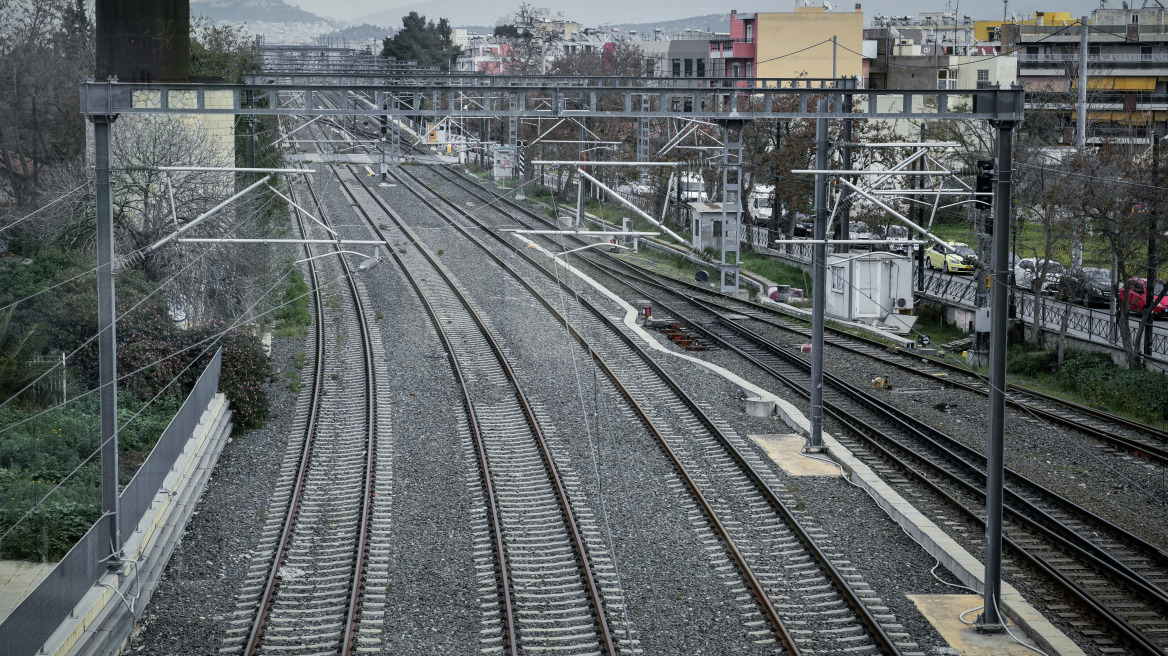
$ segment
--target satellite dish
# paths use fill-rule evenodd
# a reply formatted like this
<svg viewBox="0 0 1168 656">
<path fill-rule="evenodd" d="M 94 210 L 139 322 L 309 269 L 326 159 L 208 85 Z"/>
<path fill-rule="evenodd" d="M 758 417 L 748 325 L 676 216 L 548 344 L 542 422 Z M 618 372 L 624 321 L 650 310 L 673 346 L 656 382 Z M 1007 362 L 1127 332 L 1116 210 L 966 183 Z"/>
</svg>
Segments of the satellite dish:
<svg viewBox="0 0 1168 656">
<path fill-rule="evenodd" d="M 709 273 L 704 270 L 698 270 L 695 275 L 695 280 L 700 283 L 708 282 L 709 278 Z"/>
<path fill-rule="evenodd" d="M 898 29 L 894 27 L 890 27 L 890 35 L 894 38 L 900 38 L 901 35 Z"/>
<path fill-rule="evenodd" d="M 829 0 L 824 0 L 824 7 L 827 11 L 831 11 L 833 10 L 833 6 Z"/>
</svg>

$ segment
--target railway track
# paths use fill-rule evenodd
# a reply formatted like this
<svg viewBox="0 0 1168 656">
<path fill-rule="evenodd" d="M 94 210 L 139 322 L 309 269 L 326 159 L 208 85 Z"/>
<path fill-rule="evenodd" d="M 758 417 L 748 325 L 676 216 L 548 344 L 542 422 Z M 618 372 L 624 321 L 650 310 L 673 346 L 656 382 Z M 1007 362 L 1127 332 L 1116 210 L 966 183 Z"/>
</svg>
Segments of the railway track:
<svg viewBox="0 0 1168 656">
<path fill-rule="evenodd" d="M 1107 448 L 1134 454 L 1160 465 L 1168 465 L 1168 431 L 1050 395 L 1011 382 L 1007 403 L 1040 419 L 1084 434 L 1102 442 Z M 899 349 L 879 340 L 854 334 L 829 325 L 825 327 L 825 342 L 832 346 L 878 361 L 887 366 L 916 377 L 939 379 L 950 386 L 983 396 L 988 396 L 988 383 L 961 365 Z M 810 320 L 794 316 L 772 307 L 743 300 L 729 298 L 702 286 L 643 270 L 621 261 L 618 265 L 629 274 L 643 281 L 680 287 L 709 304 L 723 308 L 726 312 L 740 314 L 810 340 Z M 547 218 L 440 167 L 433 167 L 443 178 L 488 202 L 498 203 L 523 216 L 547 226 Z"/>
<path fill-rule="evenodd" d="M 834 651 L 846 646 L 875 648 L 888 653 L 899 653 L 898 641 L 907 643 L 905 635 L 888 636 L 876 615 L 887 618 L 887 609 L 878 599 L 866 604 L 863 598 L 872 596 L 866 584 L 856 581 L 857 595 L 835 563 L 845 563 L 843 553 L 822 550 L 815 541 L 826 537 L 805 531 L 775 490 L 781 488 L 778 480 L 744 440 L 727 426 L 713 421 L 706 410 L 687 396 L 678 385 L 594 306 L 584 301 L 588 314 L 572 312 L 571 330 L 655 436 L 720 536 L 746 581 L 772 620 L 775 634 L 784 642 L 783 620 L 813 627 L 793 632 L 791 652 L 800 649 Z M 549 292 L 540 292 L 506 261 L 440 208 L 441 198 L 419 190 L 419 182 L 404 170 L 394 176 L 421 199 L 523 285 L 560 323 L 565 321 L 549 299 Z M 501 239 L 503 247 L 526 258 L 526 252 Z M 547 286 L 555 284 L 543 268 L 528 260 L 542 275 Z M 462 211 L 456 205 L 445 203 L 453 210 Z"/>
<path fill-rule="evenodd" d="M 374 547 L 389 529 L 374 514 L 383 516 L 389 497 L 382 481 L 388 480 L 388 462 L 377 462 L 378 447 L 389 438 L 388 426 L 378 415 L 379 382 L 373 356 L 380 348 L 380 336 L 367 317 L 361 290 L 340 255 L 323 263 L 310 245 L 305 248 L 314 311 L 312 367 L 297 403 L 297 417 L 288 451 L 260 544 L 252 553 L 253 563 L 236 599 L 237 606 L 220 653 L 292 653 L 349 654 L 374 638 L 359 635 L 363 626 L 379 624 L 375 593 L 365 590 L 362 582 L 383 580 L 388 562 Z M 322 237 L 296 209 L 298 228 L 304 238 Z M 323 291 L 343 277 L 347 295 L 332 294 L 326 302 Z M 344 357 L 357 354 L 361 362 L 348 367 Z M 305 190 L 319 208 L 310 182 Z"/>
<path fill-rule="evenodd" d="M 1098 615 L 1112 633 L 1144 653 L 1164 653 L 1168 621 L 1165 588 L 1167 559 L 1160 549 L 1011 472 L 1008 537 L 1014 554 L 1055 579 L 1066 591 Z M 849 444 L 861 457 L 886 459 L 876 469 L 890 471 L 888 461 L 941 493 L 974 522 L 983 521 L 975 508 L 984 503 L 984 461 L 979 454 L 920 422 L 905 421 L 895 409 L 883 407 L 875 418 L 866 394 L 829 375 L 827 402 L 834 417 L 849 426 L 864 443 L 854 439 Z M 807 361 L 787 349 L 770 342 L 742 326 L 749 314 L 722 312 L 659 283 L 656 295 L 634 285 L 635 296 L 652 299 L 667 291 L 687 303 L 703 308 L 706 314 L 695 317 L 692 310 L 680 311 L 657 298 L 655 305 L 705 333 L 709 339 L 739 353 L 801 393 L 806 394 Z M 607 272 L 614 285 L 628 285 L 631 277 L 645 277 L 624 267 L 619 271 L 596 265 Z M 1122 649 L 1110 635 L 1092 637 L 1104 653 Z M 916 434 L 918 442 L 912 445 L 892 436 L 899 433 Z M 920 450 L 932 451 L 931 458 L 918 455 Z M 950 481 L 947 485 L 937 485 L 937 477 Z M 740 303 L 738 310 L 751 309 Z"/>
<path fill-rule="evenodd" d="M 459 383 L 480 467 L 496 557 L 496 567 L 503 628 L 501 646 L 512 655 L 547 648 L 564 654 L 616 653 L 626 632 L 613 632 L 597 578 L 567 493 L 534 412 L 490 326 L 448 271 L 388 206 L 379 206 L 410 244 L 395 251 L 389 236 L 371 217 L 367 201 L 345 186 L 355 206 L 366 216 L 417 293 L 447 349 Z M 619 593 L 607 595 L 609 603 L 619 603 Z M 635 649 L 631 643 L 619 648 L 630 653 Z"/>
</svg>

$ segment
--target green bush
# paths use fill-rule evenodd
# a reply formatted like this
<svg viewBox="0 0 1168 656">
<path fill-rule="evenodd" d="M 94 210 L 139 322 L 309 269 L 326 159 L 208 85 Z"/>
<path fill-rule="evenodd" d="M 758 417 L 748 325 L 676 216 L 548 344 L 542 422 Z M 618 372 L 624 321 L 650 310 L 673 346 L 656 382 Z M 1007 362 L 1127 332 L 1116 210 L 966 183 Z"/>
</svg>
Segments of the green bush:
<svg viewBox="0 0 1168 656">
<path fill-rule="evenodd" d="M 1145 419 L 1160 420 L 1168 419 L 1168 375 L 1143 369 L 1123 369 L 1114 364 L 1108 355 L 1102 352 L 1070 350 L 1066 353 L 1063 365 L 1057 375 L 1057 379 L 1064 388 L 1080 395 L 1093 404 L 1116 411 L 1126 412 Z"/>
<path fill-rule="evenodd" d="M 219 343 L 223 350 L 223 356 L 219 384 L 219 388 L 230 402 L 235 425 L 245 429 L 256 428 L 263 425 L 269 417 L 269 403 L 264 384 L 273 376 L 270 363 L 257 336 L 246 330 L 230 330 L 221 337 Z M 192 331 L 192 339 L 197 340 L 205 336 L 220 332 L 226 328 L 226 322 L 219 321 Z M 197 376 L 205 367 L 198 365 L 191 368 L 191 373 Z"/>
<path fill-rule="evenodd" d="M 1007 372 L 1011 374 L 1032 377 L 1053 374 L 1058 370 L 1057 351 L 1040 349 L 1028 344 L 1019 344 L 1009 347 L 1007 359 Z"/>
<path fill-rule="evenodd" d="M 312 323 L 312 316 L 309 307 L 309 287 L 298 269 L 289 264 L 291 269 L 289 277 L 290 282 L 284 293 L 283 304 L 274 314 L 276 321 L 275 336 L 280 337 L 286 337 L 299 338 L 304 336 L 306 329 Z"/>
</svg>

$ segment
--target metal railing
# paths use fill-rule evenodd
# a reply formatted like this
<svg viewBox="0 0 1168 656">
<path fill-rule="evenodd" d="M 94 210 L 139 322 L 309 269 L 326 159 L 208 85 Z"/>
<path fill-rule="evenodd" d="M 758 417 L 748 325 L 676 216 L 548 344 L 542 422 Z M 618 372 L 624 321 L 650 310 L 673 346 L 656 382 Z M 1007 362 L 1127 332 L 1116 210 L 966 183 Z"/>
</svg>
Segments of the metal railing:
<svg viewBox="0 0 1168 656">
<path fill-rule="evenodd" d="M 973 308 L 976 299 L 977 289 L 974 277 L 960 277 L 942 274 L 941 272 L 932 270 L 925 270 L 924 293 L 949 301 L 966 304 Z"/>
<path fill-rule="evenodd" d="M 108 563 L 100 558 L 109 551 L 111 539 L 108 522 L 99 521 L 78 541 L 40 584 L 0 624 L 0 654 L 19 656 L 36 654 L 56 629 L 72 612 L 77 603 L 108 570 Z M 212 396 L 217 392 L 222 350 L 215 354 L 181 408 L 163 433 L 150 455 L 120 496 L 119 527 L 124 540 L 129 538 L 152 501 L 161 484 L 196 427 Z M 123 545 L 113 545 L 118 552 Z"/>
<path fill-rule="evenodd" d="M 1060 334 L 1065 317 L 1069 337 L 1118 349 L 1122 348 L 1117 320 L 1108 310 L 1088 308 L 1045 297 L 1038 312 L 1039 304 L 1032 292 L 1014 290 L 1018 319 L 1047 333 Z M 971 277 L 945 275 L 936 271 L 927 271 L 924 284 L 924 294 L 949 302 L 974 308 L 977 291 L 976 277 Z M 1152 349 L 1155 359 L 1168 361 L 1168 333 L 1153 329 Z M 1139 317 L 1129 317 L 1134 338 Z"/>
<path fill-rule="evenodd" d="M 1110 53 L 1088 54 L 1087 58 L 1088 64 L 1099 63 L 1136 64 L 1150 62 L 1168 62 L 1168 53 L 1158 52 L 1154 53 Z M 1081 57 L 1076 53 L 1017 53 L 1020 63 L 1049 62 L 1055 62 L 1059 63 L 1068 62 L 1078 63 Z"/>
<path fill-rule="evenodd" d="M 1061 333 L 1064 317 L 1067 323 L 1067 336 L 1082 340 L 1122 348 L 1117 319 L 1105 310 L 1096 310 L 1073 305 L 1067 302 L 1044 298 L 1040 312 L 1036 318 L 1038 304 L 1032 294 L 1017 293 L 1018 318 L 1049 333 Z M 1153 329 L 1152 340 L 1153 357 L 1159 360 L 1168 360 L 1168 335 Z M 1132 336 L 1135 337 L 1137 317 L 1130 317 L 1129 321 L 1132 325 Z"/>
</svg>

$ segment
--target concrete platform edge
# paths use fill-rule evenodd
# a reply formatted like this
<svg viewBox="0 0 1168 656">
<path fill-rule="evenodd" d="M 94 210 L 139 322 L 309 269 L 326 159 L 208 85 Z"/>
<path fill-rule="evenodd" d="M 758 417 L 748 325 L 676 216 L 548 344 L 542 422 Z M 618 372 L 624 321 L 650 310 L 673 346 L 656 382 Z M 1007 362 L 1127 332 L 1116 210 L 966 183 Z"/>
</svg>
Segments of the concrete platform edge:
<svg viewBox="0 0 1168 656">
<path fill-rule="evenodd" d="M 152 505 L 123 549 L 125 560 L 120 568 L 102 577 L 78 604 L 71 615 L 49 638 L 38 654 L 60 656 L 119 653 L 127 642 L 134 624 L 147 604 L 200 497 L 213 468 L 231 432 L 231 415 L 225 395 L 218 393 L 213 397 L 201 418 L 198 426 L 165 480 Z M 128 600 L 134 600 L 132 609 Z"/>
<path fill-rule="evenodd" d="M 830 457 L 851 474 L 853 483 L 866 490 L 883 510 L 932 556 L 936 558 L 964 585 L 980 593 L 984 591 L 984 565 L 886 483 L 873 471 L 826 431 L 823 436 Z M 1020 593 L 1007 583 L 1003 583 L 1002 611 L 1011 619 L 1050 656 L 1085 656 L 1084 652 L 1026 601 Z M 809 435 L 810 422 L 797 407 L 780 398 L 776 398 L 776 410 L 779 417 L 792 429 L 803 435 Z"/>
</svg>

